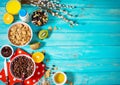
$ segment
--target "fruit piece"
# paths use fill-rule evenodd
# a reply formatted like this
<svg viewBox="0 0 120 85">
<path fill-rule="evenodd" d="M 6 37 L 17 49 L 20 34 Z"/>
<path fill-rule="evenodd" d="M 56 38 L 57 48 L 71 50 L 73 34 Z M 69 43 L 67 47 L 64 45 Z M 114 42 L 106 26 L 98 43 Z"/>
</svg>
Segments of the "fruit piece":
<svg viewBox="0 0 120 85">
<path fill-rule="evenodd" d="M 48 37 L 48 30 L 41 30 L 38 35 L 38 36 L 40 39 L 44 39 Z"/>
<path fill-rule="evenodd" d="M 35 52 L 34 54 L 33 52 L 32 59 L 37 63 L 39 63 L 43 61 L 44 59 L 44 54 L 40 52 Z"/>
<path fill-rule="evenodd" d="M 13 15 L 12 15 L 8 13 L 4 14 L 3 20 L 5 24 L 11 24 L 12 23 L 14 19 Z"/>
<path fill-rule="evenodd" d="M 34 50 L 38 49 L 40 46 L 40 42 L 36 42 L 38 43 L 34 43 L 30 45 L 30 48 Z"/>
</svg>

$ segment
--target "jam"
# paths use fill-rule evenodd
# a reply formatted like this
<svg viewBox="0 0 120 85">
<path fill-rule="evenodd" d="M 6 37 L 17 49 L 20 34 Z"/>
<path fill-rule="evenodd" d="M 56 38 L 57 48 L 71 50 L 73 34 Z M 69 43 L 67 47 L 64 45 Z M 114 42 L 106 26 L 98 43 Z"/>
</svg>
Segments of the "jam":
<svg viewBox="0 0 120 85">
<path fill-rule="evenodd" d="M 6 46 L 1 49 L 1 53 L 3 57 L 10 57 L 12 54 L 12 49 L 8 46 Z"/>
</svg>

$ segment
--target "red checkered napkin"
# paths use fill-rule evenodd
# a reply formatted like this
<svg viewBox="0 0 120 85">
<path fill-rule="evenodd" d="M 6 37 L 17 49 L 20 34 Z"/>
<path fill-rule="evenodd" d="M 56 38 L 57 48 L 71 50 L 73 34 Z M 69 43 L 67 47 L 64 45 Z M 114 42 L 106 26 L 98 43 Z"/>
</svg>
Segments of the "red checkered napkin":
<svg viewBox="0 0 120 85">
<path fill-rule="evenodd" d="M 27 85 L 33 85 L 40 80 L 40 78 L 44 75 L 45 71 L 45 64 L 41 63 L 36 63 L 36 70 L 33 76 L 30 78 L 26 80 L 25 80 L 24 84 Z M 8 69 L 8 73 L 10 85 L 12 85 L 17 82 L 21 82 L 21 80 L 19 80 L 13 77 L 10 72 L 10 62 L 7 63 Z M 20 54 L 25 54 L 30 56 L 30 54 L 28 54 L 28 53 L 24 51 L 19 48 L 18 48 L 11 58 L 10 60 L 16 56 Z M 3 68 L 0 73 L 0 79 L 1 81 L 6 82 L 5 73 Z"/>
</svg>

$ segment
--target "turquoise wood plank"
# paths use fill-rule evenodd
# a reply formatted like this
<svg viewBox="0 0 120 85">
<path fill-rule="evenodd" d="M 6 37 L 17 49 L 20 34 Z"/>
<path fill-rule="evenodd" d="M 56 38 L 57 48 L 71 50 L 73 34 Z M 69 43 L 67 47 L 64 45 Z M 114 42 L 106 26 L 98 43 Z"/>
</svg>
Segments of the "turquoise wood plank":
<svg viewBox="0 0 120 85">
<path fill-rule="evenodd" d="M 55 65 L 59 68 L 57 69 L 65 72 L 67 71 L 68 72 L 95 72 L 93 73 L 100 72 L 108 72 L 112 71 L 117 72 L 115 71 L 120 72 L 120 59 L 109 59 L 111 60 L 107 59 L 93 59 L 95 60 L 91 59 L 85 60 L 87 59 L 83 60 L 85 59 L 78 60 L 74 60 L 70 59 L 66 60 L 57 60 L 51 59 L 50 62 L 47 63 L 47 66 L 52 67 L 52 65 Z M 72 69 L 73 68 L 75 69 Z"/>
<path fill-rule="evenodd" d="M 105 72 L 107 73 L 103 72 L 89 73 L 81 73 L 75 72 L 77 73 L 68 72 L 68 79 L 74 82 L 74 84 L 72 85 L 119 85 L 120 77 L 119 79 L 120 73 L 120 72 Z"/>
<path fill-rule="evenodd" d="M 114 21 L 85 21 L 80 23 L 79 26 L 74 26 L 76 27 L 72 28 L 67 24 L 65 22 L 59 21 L 59 23 L 57 23 L 57 21 L 52 23 L 48 22 L 48 24 L 45 24 L 47 25 L 41 27 L 37 27 L 32 24 L 30 24 L 34 32 L 37 32 L 42 29 L 48 29 L 49 26 L 52 26 L 54 28 L 55 25 L 58 29 L 59 30 L 55 30 L 52 32 L 58 32 L 56 33 L 61 32 L 59 33 L 64 32 L 62 33 L 66 32 L 64 33 L 69 32 L 75 32 L 79 33 L 77 32 L 81 33 L 84 32 L 84 33 L 88 32 L 86 33 L 119 33 L 120 31 L 120 22 Z M 1 27 L 2 31 L 0 31 L 0 33 L 6 33 L 6 32 L 8 29 L 9 25 L 6 25 L 2 22 L 0 22 L 0 29 Z"/>
<path fill-rule="evenodd" d="M 72 1 L 66 0 L 61 0 L 61 3 L 68 4 L 72 5 L 70 4 L 80 7 L 89 7 L 89 8 L 93 7 L 98 8 L 96 7 L 103 8 L 120 8 L 120 4 L 119 6 L 120 3 L 119 0 L 114 1 L 112 0 L 107 1 L 109 0 L 101 0 L 103 1 L 99 0 L 75 0 L 77 1 L 70 0 Z M 1 1 L 3 2 L 0 4 L 0 6 L 5 6 L 5 5 L 7 1 L 8 0 L 0 0 Z M 114 4 L 113 5 L 113 3 L 114 3 Z"/>
<path fill-rule="evenodd" d="M 112 9 L 107 9 L 101 8 L 103 9 L 97 8 L 83 8 L 85 9 L 81 8 L 83 9 L 77 8 L 76 9 L 72 9 L 72 12 L 70 13 L 79 14 L 78 20 L 79 18 L 80 20 L 83 19 L 87 19 L 100 20 L 98 19 L 102 20 L 100 19 L 105 20 L 120 20 L 119 18 L 116 18 L 120 16 L 120 9 L 116 9 L 110 8 Z M 24 6 L 22 7 L 28 10 L 29 10 L 30 14 L 32 12 L 34 12 L 32 11 L 38 9 L 36 7 L 28 6 Z M 0 11 L 1 9 L 2 11 L 0 14 L 4 15 L 3 14 L 7 11 L 5 11 L 5 7 L 0 7 Z M 55 20 L 57 19 L 52 17 L 50 17 Z M 79 11 L 79 13 L 76 12 Z M 101 15 L 102 17 L 103 18 L 100 17 Z"/>
<path fill-rule="evenodd" d="M 119 73 L 120 74 L 119 72 L 109 72 L 105 73 L 103 72 L 99 73 L 99 72 L 95 74 L 93 73 L 80 73 L 76 72 L 74 73 L 70 72 L 66 72 L 69 80 L 73 82 L 73 85 L 119 85 L 119 80 L 120 82 L 119 75 L 120 77 Z M 1 85 L 5 85 L 5 84 L 0 81 L 0 83 Z"/>
<path fill-rule="evenodd" d="M 60 31 L 57 32 L 120 32 L 119 25 L 120 27 L 120 23 L 119 21 L 115 21 L 115 20 L 119 20 L 118 15 L 119 17 L 119 9 L 111 9 L 107 12 L 103 13 L 105 14 L 100 15 L 101 11 L 102 12 L 104 12 L 104 9 L 101 10 L 99 9 L 94 9 L 90 10 L 84 12 L 86 13 L 86 12 L 88 13 L 89 11 L 94 13 L 95 12 L 94 11 L 98 10 L 97 11 L 96 13 L 95 11 L 96 17 L 91 15 L 86 15 L 83 17 L 77 20 L 75 20 L 79 22 L 79 26 L 75 26 L 74 29 L 74 30 L 70 28 L 68 24 L 67 24 L 61 20 L 58 22 L 56 17 L 54 20 L 50 20 L 54 18 L 50 16 L 52 18 L 50 19 L 49 20 L 49 21 L 47 25 L 41 27 L 44 29 L 48 28 L 48 26 L 56 26 L 61 29 L 60 30 Z M 2 22 L 0 22 L 1 25 L 0 28 L 4 28 L 5 30 L 1 31 L 3 32 L 6 31 L 6 28 L 10 27 L 8 26 L 10 25 L 6 25 Z M 35 26 L 31 24 L 31 25 L 35 30 L 33 31 L 37 31 L 42 28 L 40 27 L 35 27 Z M 4 11 L 0 13 L 0 17 L 1 15 L 0 20 L 2 21 L 3 14 L 5 13 L 5 10 Z M 32 10 L 38 9 L 33 7 L 32 9 L 31 7 L 27 9 L 31 11 L 28 12 L 34 11 Z M 0 10 L 1 10 L 5 9 L 3 6 Z M 17 16 L 15 20 L 18 20 L 18 18 Z M 98 12 L 100 11 L 100 12 L 97 16 L 97 13 Z M 102 27 L 104 30 L 101 29 L 101 25 Z M 101 19 L 105 19 L 106 20 L 101 20 Z M 108 20 L 112 20 L 113 21 L 108 21 Z M 103 18 L 104 17 L 106 18 Z M 97 20 L 94 20 L 95 19 Z M 113 28 L 115 29 L 112 29 Z"/>
<path fill-rule="evenodd" d="M 42 42 L 45 42 L 46 45 L 44 46 L 79 46 L 86 45 L 84 46 L 88 45 L 86 46 L 92 45 L 96 46 L 97 45 L 105 46 L 105 45 L 109 46 L 110 45 L 114 46 L 118 46 L 120 45 L 119 41 L 120 43 L 120 38 L 119 40 L 120 34 L 112 34 L 96 33 L 63 33 L 65 34 L 59 33 L 54 33 L 50 36 L 51 37 L 47 39 Z M 0 39 L 1 37 L 1 41 L 0 43 L 1 45 L 5 44 L 2 42 L 6 42 L 9 43 L 7 39 L 7 34 L 1 34 Z M 37 40 L 38 41 L 42 41 L 40 40 L 39 40 L 36 33 L 35 33 L 33 37 L 33 41 L 32 39 L 33 42 Z"/>
<path fill-rule="evenodd" d="M 111 8 L 111 9 L 97 8 L 85 8 L 83 9 L 78 8 L 70 10 L 72 12 L 69 12 L 75 15 L 78 14 L 78 18 L 75 19 L 77 19 L 81 21 L 88 20 L 92 20 L 96 21 L 101 20 L 99 21 L 104 20 L 102 21 L 109 20 L 114 20 L 112 21 L 117 20 L 119 20 L 120 22 L 120 19 L 118 18 L 120 15 L 120 7 L 119 9 L 115 9 Z M 24 9 L 25 7 L 26 11 L 27 9 L 30 14 L 33 12 L 33 11 L 39 9 L 37 7 L 29 6 L 23 6 Z M 0 10 L 2 11 L 0 15 L 2 15 L 3 17 L 3 15 L 6 11 L 5 12 L 5 7 L 1 7 Z M 49 20 L 50 18 L 50 21 L 54 20 L 58 20 L 54 17 L 50 16 Z M 71 18 L 71 17 L 68 18 L 74 19 L 75 17 Z M 77 12 L 78 11 L 80 12 Z"/>
<path fill-rule="evenodd" d="M 103 8 L 101 7 L 108 8 L 112 8 L 110 7 L 115 8 L 119 8 L 120 7 L 119 3 L 120 4 L 119 0 L 118 0 L 115 2 L 113 0 L 107 1 L 109 0 L 79 0 L 73 1 L 73 0 L 69 2 L 69 0 L 62 0 L 61 2 L 65 4 L 72 4 L 76 6 L 77 5 L 79 7 L 96 7 Z M 114 6 L 113 3 L 115 3 L 115 4 Z"/>
<path fill-rule="evenodd" d="M 107 58 L 112 59 L 120 59 L 120 53 L 119 49 L 120 51 L 120 46 L 59 46 L 55 47 L 57 46 L 46 47 L 46 46 L 36 51 L 42 51 L 44 50 L 46 51 L 46 55 L 45 58 L 47 59 L 51 59 L 49 60 L 53 59 L 57 59 L 57 60 L 61 59 L 65 60 L 69 59 L 73 60 L 72 59 L 74 60 L 79 59 L 88 59 L 86 60 L 93 59 L 109 59 Z M 22 48 L 30 53 L 35 52 L 35 51 L 34 51 L 30 49 L 29 50 L 29 46 Z"/>
<path fill-rule="evenodd" d="M 119 41 L 120 42 L 119 36 L 120 38 L 120 34 L 107 34 L 99 33 L 97 34 L 93 33 L 95 34 L 91 33 L 80 33 L 82 34 L 78 33 L 63 33 L 65 34 L 59 33 L 53 33 L 50 37 L 50 38 L 43 41 L 43 43 L 44 41 L 46 45 L 44 46 L 79 46 L 86 45 L 84 46 L 95 45 L 93 46 L 99 45 L 103 46 L 107 45 L 110 46 L 108 45 L 116 46 L 120 45 Z M 7 34 L 1 34 L 0 39 L 1 37 L 1 41 L 0 43 L 1 45 L 5 44 L 2 42 L 6 42 L 9 43 L 7 39 Z M 33 41 L 39 40 L 40 41 L 38 38 L 36 32 L 33 37 Z"/>
</svg>

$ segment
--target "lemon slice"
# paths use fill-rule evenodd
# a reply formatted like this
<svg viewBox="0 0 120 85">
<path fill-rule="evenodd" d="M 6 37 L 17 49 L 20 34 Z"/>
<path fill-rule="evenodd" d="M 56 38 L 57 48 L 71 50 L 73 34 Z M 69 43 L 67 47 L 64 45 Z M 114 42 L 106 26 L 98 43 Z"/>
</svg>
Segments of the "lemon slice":
<svg viewBox="0 0 120 85">
<path fill-rule="evenodd" d="M 14 19 L 13 15 L 12 15 L 8 13 L 4 14 L 3 20 L 5 24 L 11 24 L 12 23 Z"/>
<path fill-rule="evenodd" d="M 32 54 L 32 59 L 37 63 L 39 63 L 43 61 L 44 59 L 44 54 L 40 52 L 36 52 Z"/>
</svg>

